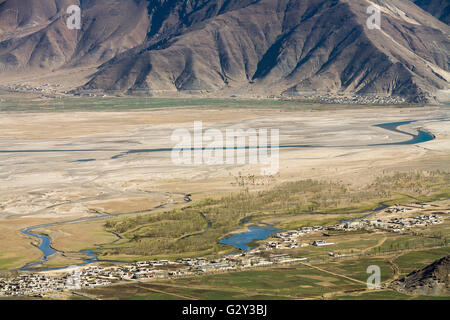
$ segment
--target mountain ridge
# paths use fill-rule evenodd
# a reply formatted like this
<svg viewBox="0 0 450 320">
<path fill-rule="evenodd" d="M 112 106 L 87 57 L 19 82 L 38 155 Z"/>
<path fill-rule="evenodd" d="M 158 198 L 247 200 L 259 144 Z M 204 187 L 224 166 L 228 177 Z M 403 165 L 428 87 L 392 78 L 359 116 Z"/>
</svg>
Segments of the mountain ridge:
<svg viewBox="0 0 450 320">
<path fill-rule="evenodd" d="M 450 27 L 425 12 L 409 0 L 398 0 L 395 5 L 386 0 L 362 1 L 338 0 L 211 0 L 184 1 L 180 0 L 126 0 L 122 1 L 86 0 L 79 2 L 83 13 L 82 31 L 68 31 L 63 22 L 67 16 L 62 10 L 68 4 L 68 0 L 38 0 L 45 9 L 32 10 L 35 22 L 46 26 L 34 31 L 26 9 L 16 19 L 16 23 L 0 23 L 0 73 L 9 74 L 31 70 L 57 70 L 89 65 L 97 68 L 77 91 L 90 90 L 152 95 L 187 93 L 213 93 L 219 96 L 307 96 L 321 93 L 396 96 L 407 97 L 410 102 L 434 101 L 437 90 L 449 90 L 450 74 Z M 367 9 L 369 5 L 378 6 L 382 13 L 381 30 L 368 30 L 366 23 L 368 18 Z M 18 12 L 25 1 L 33 8 L 32 0 L 6 0 L 0 3 L 0 18 L 7 17 L 11 20 L 11 7 Z"/>
</svg>

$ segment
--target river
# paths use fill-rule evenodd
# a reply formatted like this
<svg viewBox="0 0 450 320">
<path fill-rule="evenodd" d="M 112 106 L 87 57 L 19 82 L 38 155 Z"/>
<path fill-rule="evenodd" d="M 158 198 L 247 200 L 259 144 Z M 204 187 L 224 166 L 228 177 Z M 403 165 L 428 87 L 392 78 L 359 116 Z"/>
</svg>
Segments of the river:
<svg viewBox="0 0 450 320">
<path fill-rule="evenodd" d="M 114 215 L 107 215 L 85 218 L 30 227 L 25 229 L 21 230 L 23 234 L 37 238 L 41 243 L 37 248 L 42 252 L 43 256 L 40 261 L 28 264 L 19 270 L 33 270 L 47 261 L 49 257 L 59 252 L 51 247 L 51 240 L 47 235 L 31 233 L 33 230 L 57 225 L 109 218 L 119 216 L 123 214 L 118 214 Z M 220 244 L 228 244 L 245 251 L 250 249 L 249 245 L 254 241 L 266 239 L 271 234 L 280 231 L 272 226 L 250 226 L 247 232 L 236 234 L 227 238 L 220 240 Z M 408 121 L 386 123 L 375 126 L 391 131 L 404 134 L 411 138 L 401 142 L 368 145 L 371 146 L 408 145 L 426 142 L 435 139 L 434 135 L 422 129 L 417 129 L 418 133 L 414 134 L 399 130 L 398 127 L 404 125 L 416 122 L 416 120 Z M 32 153 L 41 152 L 72 152 L 111 151 L 109 150 L 100 150 L 96 149 L 90 150 L 82 149 L 84 150 L 0 150 L 0 153 L 23 153 L 28 152 Z M 160 149 L 151 149 L 131 150 L 123 152 L 111 158 L 115 159 L 131 154 L 153 152 L 167 152 L 173 150 L 169 148 L 162 148 Z M 101 247 L 93 249 L 80 251 L 87 256 L 79 266 L 93 263 L 98 261 L 98 257 L 95 251 L 101 249 Z M 280 148 L 295 148 L 316 147 L 307 145 L 281 145 Z M 41 270 L 46 270 L 63 269 L 71 266 L 47 269 L 38 269 Z M 95 161 L 95 159 L 83 159 L 79 162 L 86 162 Z M 126 214 L 135 214 L 136 212 L 131 213 L 123 213 Z M 326 147 L 324 146 L 315 146 L 318 147 Z M 160 208 L 161 206 L 152 209 Z"/>
</svg>

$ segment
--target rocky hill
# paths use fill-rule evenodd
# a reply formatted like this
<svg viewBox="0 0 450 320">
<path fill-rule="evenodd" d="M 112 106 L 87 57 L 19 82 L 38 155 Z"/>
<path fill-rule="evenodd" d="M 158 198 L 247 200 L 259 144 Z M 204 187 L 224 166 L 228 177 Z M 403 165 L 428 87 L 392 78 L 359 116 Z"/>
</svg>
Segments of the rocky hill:
<svg viewBox="0 0 450 320">
<path fill-rule="evenodd" d="M 422 269 L 413 272 L 392 284 L 393 288 L 401 292 L 418 295 L 439 295 L 450 296 L 450 280 L 449 276 L 450 268 L 450 255 L 438 260 Z"/>
</svg>

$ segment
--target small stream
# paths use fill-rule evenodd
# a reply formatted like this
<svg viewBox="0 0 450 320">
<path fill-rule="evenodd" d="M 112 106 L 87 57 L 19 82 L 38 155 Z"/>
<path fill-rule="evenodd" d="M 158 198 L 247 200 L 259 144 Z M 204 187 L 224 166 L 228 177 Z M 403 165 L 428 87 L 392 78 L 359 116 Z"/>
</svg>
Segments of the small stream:
<svg viewBox="0 0 450 320">
<path fill-rule="evenodd" d="M 43 256 L 38 262 L 31 263 L 26 265 L 19 269 L 20 271 L 33 270 L 46 271 L 64 269 L 70 266 L 68 266 L 53 268 L 37 268 L 47 262 L 49 257 L 57 253 L 64 255 L 65 254 L 54 249 L 51 245 L 51 241 L 50 237 L 44 234 L 38 234 L 31 231 L 38 229 L 45 228 L 58 225 L 82 222 L 99 219 L 119 216 L 117 215 L 102 215 L 100 216 L 76 219 L 72 220 L 41 225 L 31 227 L 21 230 L 23 234 L 34 237 L 40 240 L 40 244 L 36 247 L 42 252 Z M 93 249 L 79 251 L 87 256 L 83 259 L 83 263 L 77 265 L 75 266 L 80 266 L 89 264 L 97 261 L 99 256 L 93 252 L 101 248 L 101 247 Z M 112 242 L 114 243 L 120 239 L 118 239 Z"/>
<path fill-rule="evenodd" d="M 46 228 L 59 225 L 69 224 L 112 218 L 121 216 L 145 213 L 165 207 L 168 204 L 163 204 L 147 210 L 125 213 L 100 215 L 98 216 L 81 218 L 65 221 L 51 223 L 34 226 L 20 230 L 23 234 L 37 238 L 40 242 L 39 246 L 36 247 L 42 252 L 43 256 L 39 261 L 28 264 L 19 269 L 21 271 L 48 271 L 65 269 L 69 267 L 75 267 L 87 265 L 98 261 L 98 256 L 95 252 L 102 249 L 105 245 L 104 244 L 92 249 L 83 250 L 79 251 L 87 257 L 82 259 L 82 263 L 74 265 L 51 268 L 38 268 L 46 262 L 47 262 L 49 257 L 57 253 L 64 255 L 64 253 L 56 250 L 51 246 L 51 240 L 49 236 L 42 234 L 33 233 L 32 231 L 38 229 Z M 106 245 L 110 245 L 115 243 L 122 239 L 119 234 L 113 233 L 118 238 Z M 101 260 L 105 262 L 122 263 L 124 261 L 107 260 Z M 175 202 L 171 204 L 179 204 Z"/>
</svg>

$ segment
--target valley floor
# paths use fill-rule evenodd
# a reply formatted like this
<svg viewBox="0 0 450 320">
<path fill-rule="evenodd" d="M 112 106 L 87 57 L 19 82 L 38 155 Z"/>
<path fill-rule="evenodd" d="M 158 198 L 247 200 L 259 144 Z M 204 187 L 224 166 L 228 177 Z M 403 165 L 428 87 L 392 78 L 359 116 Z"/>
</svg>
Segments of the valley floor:
<svg viewBox="0 0 450 320">
<path fill-rule="evenodd" d="M 291 193 L 288 183 L 311 180 L 324 182 L 323 187 L 346 185 L 358 196 L 380 177 L 387 177 L 400 172 L 426 172 L 420 183 L 406 195 L 399 195 L 392 187 L 390 200 L 411 203 L 417 195 L 420 201 L 433 201 L 448 197 L 445 181 L 438 186 L 427 180 L 426 173 L 450 170 L 450 109 L 446 107 L 398 108 L 393 107 L 347 108 L 327 106 L 314 106 L 298 104 L 260 105 L 232 102 L 232 107 L 217 103 L 207 106 L 204 101 L 197 102 L 199 106 L 156 107 L 130 110 L 126 100 L 115 100 L 108 111 L 88 108 L 100 100 L 81 100 L 86 109 L 63 112 L 27 109 L 20 112 L 7 110 L 0 119 L 0 249 L 0 270 L 16 269 L 40 260 L 43 254 L 34 246 L 39 244 L 37 239 L 21 232 L 24 228 L 46 225 L 34 231 L 50 236 L 53 248 L 62 253 L 49 258 L 43 266 L 49 268 L 80 263 L 85 259 L 80 250 L 99 248 L 99 260 L 139 261 L 148 258 L 174 258 L 205 255 L 210 257 L 232 252 L 233 248 L 216 244 L 218 239 L 254 224 L 270 224 L 284 230 L 317 224 L 329 224 L 375 209 L 379 202 L 389 199 L 365 194 L 368 198 L 359 203 L 342 200 L 342 194 L 337 194 L 338 202 L 327 207 L 319 202 L 310 212 L 306 203 L 299 216 L 288 211 L 291 200 L 286 200 L 287 207 L 269 207 L 263 212 L 248 212 L 251 222 L 240 225 L 236 217 L 214 221 L 206 212 L 206 219 L 195 215 L 195 206 L 215 207 L 206 203 L 245 192 L 270 194 L 276 187 Z M 170 150 L 174 145 L 171 136 L 175 129 L 193 130 L 194 121 L 202 121 L 204 129 L 280 129 L 280 145 L 299 145 L 295 148 L 280 148 L 279 173 L 269 177 L 260 176 L 261 165 L 177 165 L 172 162 Z M 400 295 L 386 290 L 378 292 L 352 291 L 361 289 L 360 278 L 350 274 L 346 279 L 306 265 L 268 271 L 241 271 L 244 279 L 249 272 L 270 288 L 262 290 L 262 284 L 243 282 L 256 287 L 255 296 L 263 298 L 293 298 L 330 297 L 367 298 L 385 294 L 395 299 Z M 181 279 L 153 284 L 130 284 L 128 297 L 153 298 L 180 298 L 243 297 L 249 295 L 248 289 L 232 284 L 236 291 L 205 287 L 209 276 L 196 279 Z M 201 250 L 188 251 L 183 254 L 166 248 L 158 254 L 143 255 L 138 246 L 131 252 L 124 249 L 134 236 L 142 237 L 148 248 L 156 248 L 153 243 L 145 242 L 146 236 L 161 229 L 158 223 L 166 227 L 165 212 L 173 210 L 174 219 L 183 212 L 189 215 L 190 226 L 185 223 L 170 236 L 157 233 L 168 243 L 184 241 L 191 245 L 196 240 L 213 239 L 214 245 Z M 140 215 L 161 219 L 147 222 L 146 229 L 131 228 L 122 230 L 104 226 L 107 221 L 131 220 Z M 421 144 L 401 144 L 419 131 L 431 132 L 437 138 Z M 283 284 L 271 286 L 267 283 L 278 277 L 281 269 L 285 275 L 280 280 L 302 283 L 305 295 Z M 240 279 L 241 272 L 217 276 L 221 286 Z M 415 121 L 398 127 L 402 132 L 388 131 L 376 124 Z M 391 269 L 391 255 L 371 257 Z M 371 249 L 385 242 L 374 236 L 364 244 Z M 314 265 L 322 269 L 337 267 L 346 260 Z M 102 289 L 92 295 L 108 298 L 107 288 Z M 196 283 L 191 291 L 181 288 L 190 281 Z M 112 218 L 94 220 L 106 214 Z M 318 193 L 325 196 L 325 189 Z"/>
</svg>

